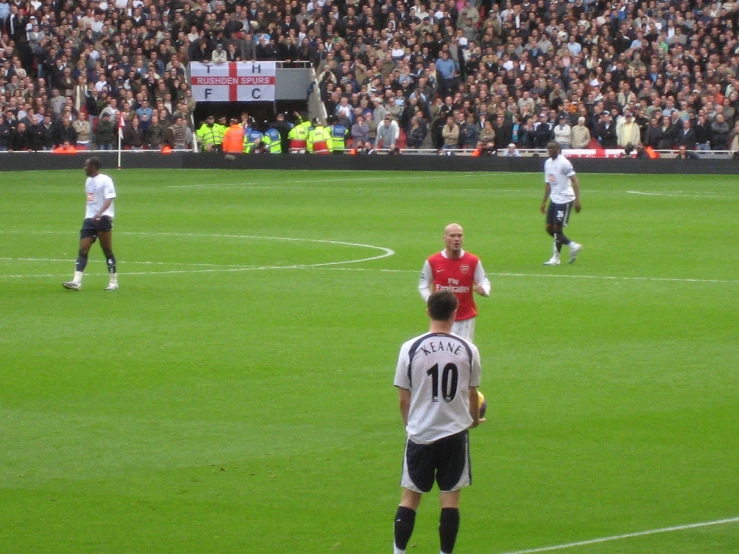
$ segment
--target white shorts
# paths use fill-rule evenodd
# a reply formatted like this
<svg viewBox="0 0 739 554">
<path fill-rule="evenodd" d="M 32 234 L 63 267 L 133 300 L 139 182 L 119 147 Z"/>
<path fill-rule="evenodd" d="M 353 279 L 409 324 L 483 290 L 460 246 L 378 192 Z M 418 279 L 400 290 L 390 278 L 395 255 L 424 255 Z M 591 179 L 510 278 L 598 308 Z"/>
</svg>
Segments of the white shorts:
<svg viewBox="0 0 739 554">
<path fill-rule="evenodd" d="M 474 342 L 475 322 L 476 318 L 472 318 L 460 321 L 455 321 L 453 325 L 452 332 L 471 342 L 475 343 Z"/>
</svg>

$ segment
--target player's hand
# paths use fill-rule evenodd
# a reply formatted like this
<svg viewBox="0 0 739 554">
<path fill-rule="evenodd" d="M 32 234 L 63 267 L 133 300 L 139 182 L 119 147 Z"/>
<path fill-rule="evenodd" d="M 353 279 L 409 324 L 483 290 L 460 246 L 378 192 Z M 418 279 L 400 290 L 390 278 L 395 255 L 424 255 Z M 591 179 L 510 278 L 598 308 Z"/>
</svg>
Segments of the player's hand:
<svg viewBox="0 0 739 554">
<path fill-rule="evenodd" d="M 576 213 L 580 213 L 581 209 L 581 205 L 579 199 L 576 199 L 574 205 Z"/>
<path fill-rule="evenodd" d="M 479 426 L 481 424 L 486 422 L 486 418 L 482 417 L 484 418 L 480 418 L 476 421 L 474 421 L 470 427 L 471 428 L 475 428 Z"/>
<path fill-rule="evenodd" d="M 542 214 L 546 214 L 546 203 L 542 203 L 540 210 Z"/>
<path fill-rule="evenodd" d="M 488 296 L 487 295 L 483 287 L 479 283 L 475 282 L 473 286 L 473 290 L 480 295 L 484 296 Z"/>
</svg>

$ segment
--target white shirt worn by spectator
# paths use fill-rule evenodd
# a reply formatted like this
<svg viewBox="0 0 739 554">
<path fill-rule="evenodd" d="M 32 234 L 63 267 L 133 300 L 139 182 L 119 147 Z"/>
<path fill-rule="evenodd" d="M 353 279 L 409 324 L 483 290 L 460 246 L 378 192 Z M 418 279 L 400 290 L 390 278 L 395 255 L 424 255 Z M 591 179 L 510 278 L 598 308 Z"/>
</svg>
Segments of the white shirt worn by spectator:
<svg viewBox="0 0 739 554">
<path fill-rule="evenodd" d="M 571 129 L 570 125 L 566 124 L 564 125 L 557 125 L 554 130 L 554 141 L 561 145 L 569 147 L 571 139 Z"/>
<path fill-rule="evenodd" d="M 392 119 L 387 126 L 384 122 L 377 126 L 377 142 L 382 141 L 382 148 L 387 149 L 395 148 L 397 140 L 399 136 L 399 124 Z"/>
</svg>

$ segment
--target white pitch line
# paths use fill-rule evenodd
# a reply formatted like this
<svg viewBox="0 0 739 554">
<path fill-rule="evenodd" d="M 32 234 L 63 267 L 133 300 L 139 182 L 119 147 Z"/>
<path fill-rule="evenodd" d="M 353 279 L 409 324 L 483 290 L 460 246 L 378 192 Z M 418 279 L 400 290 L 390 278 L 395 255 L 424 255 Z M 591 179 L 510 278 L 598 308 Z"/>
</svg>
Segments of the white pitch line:
<svg viewBox="0 0 739 554">
<path fill-rule="evenodd" d="M 596 544 L 652 535 L 706 527 L 735 523 L 739 522 L 739 517 L 682 525 L 612 536 L 545 547 L 506 552 L 502 554 L 531 554 L 561 550 Z"/>
<path fill-rule="evenodd" d="M 668 193 L 648 192 L 627 190 L 625 193 L 630 194 L 648 196 L 673 197 L 705 198 L 721 198 L 722 196 L 711 194 L 707 194 L 698 192 L 694 193 L 681 193 L 681 191 L 677 191 Z"/>
<path fill-rule="evenodd" d="M 304 270 L 308 269 L 321 270 L 364 272 L 397 273 L 418 273 L 418 270 L 408 269 L 365 268 L 329 267 L 344 264 L 357 263 L 386 257 L 393 254 L 385 254 L 380 256 L 357 260 L 342 261 L 313 264 L 296 264 L 285 266 L 248 266 L 240 265 L 192 264 L 177 262 L 120 261 L 124 266 L 129 264 L 201 266 L 212 267 L 211 269 L 176 270 L 140 272 L 124 272 L 125 275 L 149 275 L 172 274 L 217 273 L 251 271 L 275 270 L 279 269 L 290 270 Z M 581 275 L 533 274 L 521 273 L 487 272 L 489 276 L 497 277 L 585 279 L 619 281 L 623 280 L 636 281 L 702 283 L 738 284 L 739 280 L 701 279 L 687 278 L 632 277 Z M 73 263 L 75 260 L 57 259 L 13 258 L 0 258 L 0 261 L 28 261 Z M 0 274 L 0 278 L 35 278 L 64 276 L 65 275 L 46 274 L 5 275 Z M 97 263 L 98 259 L 90 262 Z"/>
</svg>

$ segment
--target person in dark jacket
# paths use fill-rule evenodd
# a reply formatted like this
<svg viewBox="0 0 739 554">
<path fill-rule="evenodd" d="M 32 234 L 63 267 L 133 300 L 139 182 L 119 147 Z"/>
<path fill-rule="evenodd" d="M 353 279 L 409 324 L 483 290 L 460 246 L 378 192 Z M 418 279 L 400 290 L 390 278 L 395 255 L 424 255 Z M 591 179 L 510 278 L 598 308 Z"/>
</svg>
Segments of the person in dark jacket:
<svg viewBox="0 0 739 554">
<path fill-rule="evenodd" d="M 690 119 L 683 122 L 682 128 L 678 131 L 675 142 L 678 147 L 685 146 L 689 150 L 695 150 L 696 146 L 696 134 L 694 129 L 692 128 Z"/>
<path fill-rule="evenodd" d="M 548 121 L 546 113 L 541 113 L 539 122 L 534 124 L 533 135 L 533 147 L 539 149 L 546 148 L 551 139 L 552 141 L 554 126 Z M 496 148 L 501 151 L 506 147 L 509 141 L 505 142 L 505 137 L 500 137 L 500 141 L 499 139 L 497 129 L 496 132 Z"/>
<path fill-rule="evenodd" d="M 659 149 L 660 143 L 662 139 L 663 132 L 658 117 L 653 117 L 646 131 L 645 136 L 644 144 L 654 149 Z"/>
<path fill-rule="evenodd" d="M 53 133 L 55 146 L 59 146 L 68 141 L 73 147 L 76 143 L 77 133 L 72 125 L 71 116 L 63 116 L 60 121 L 54 124 L 54 129 Z"/>
<path fill-rule="evenodd" d="M 663 116 L 660 128 L 661 128 L 662 134 L 658 147 L 659 150 L 669 150 L 673 148 L 674 141 L 673 128 L 672 124 L 668 116 Z"/>
<path fill-rule="evenodd" d="M 710 125 L 707 121 L 705 115 L 700 115 L 695 126 L 696 142 L 696 146 L 697 150 L 711 150 L 712 134 Z"/>
<path fill-rule="evenodd" d="M 165 144 L 165 132 L 166 126 L 161 123 L 158 116 L 155 112 L 145 133 L 145 142 L 153 149 L 159 149 Z"/>
<path fill-rule="evenodd" d="M 3 114 L 0 113 L 0 151 L 5 151 L 9 150 L 12 131 L 11 127 L 7 123 Z"/>
<path fill-rule="evenodd" d="M 610 113 L 604 112 L 601 119 L 601 122 L 598 126 L 595 133 L 598 137 L 601 145 L 604 148 L 617 148 L 618 144 L 618 139 L 616 130 L 616 126 L 613 122 Z"/>
<path fill-rule="evenodd" d="M 112 150 L 116 136 L 116 129 L 115 124 L 111 119 L 109 112 L 103 112 L 98 122 L 95 137 L 95 142 L 98 148 L 102 150 Z"/>
<path fill-rule="evenodd" d="M 140 121 L 138 116 L 134 116 L 124 130 L 123 140 L 123 144 L 133 150 L 142 150 L 145 145 L 145 140 L 144 131 L 140 125 Z"/>
<path fill-rule="evenodd" d="M 711 130 L 713 138 L 711 149 L 714 150 L 728 150 L 729 145 L 728 145 L 730 130 L 730 126 L 725 120 L 724 115 L 720 113 L 716 115 L 715 121 L 711 124 Z"/>
<path fill-rule="evenodd" d="M 26 151 L 30 150 L 30 136 L 24 123 L 19 123 L 11 136 L 10 145 L 10 150 L 15 151 Z"/>
</svg>

